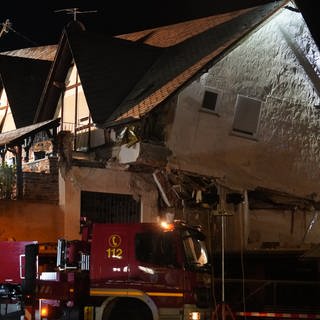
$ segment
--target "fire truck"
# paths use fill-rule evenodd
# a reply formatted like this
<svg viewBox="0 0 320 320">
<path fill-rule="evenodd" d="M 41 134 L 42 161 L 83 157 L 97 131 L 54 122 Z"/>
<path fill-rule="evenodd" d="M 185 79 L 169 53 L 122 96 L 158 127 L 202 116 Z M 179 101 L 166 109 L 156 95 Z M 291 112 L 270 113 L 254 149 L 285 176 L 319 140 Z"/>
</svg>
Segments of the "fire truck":
<svg viewBox="0 0 320 320">
<path fill-rule="evenodd" d="M 190 319 L 201 320 L 210 319 L 212 301 L 211 272 L 203 234 L 198 227 L 193 227 L 179 221 L 169 224 L 147 223 L 129 224 L 94 224 L 82 227 L 82 240 L 69 241 L 59 238 L 56 244 L 41 244 L 37 242 L 5 242 L 0 245 L 0 269 L 0 305 L 10 312 L 2 312 L 1 318 L 14 319 L 9 315 L 16 315 L 16 319 L 31 320 L 35 319 L 92 320 L 116 320 L 129 319 L 133 320 Z"/>
</svg>

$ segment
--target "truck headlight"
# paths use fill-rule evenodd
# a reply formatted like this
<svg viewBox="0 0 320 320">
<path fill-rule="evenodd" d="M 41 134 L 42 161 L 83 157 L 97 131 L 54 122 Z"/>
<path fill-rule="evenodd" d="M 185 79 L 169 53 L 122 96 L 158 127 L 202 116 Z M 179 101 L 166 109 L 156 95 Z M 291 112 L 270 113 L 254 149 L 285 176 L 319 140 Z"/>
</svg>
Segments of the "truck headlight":
<svg viewBox="0 0 320 320">
<path fill-rule="evenodd" d="M 43 305 L 45 306 L 41 306 L 40 311 L 40 318 L 47 318 L 49 314 L 49 309 L 47 305 Z"/>
<path fill-rule="evenodd" d="M 189 319 L 192 320 L 200 320 L 201 318 L 200 312 L 190 312 L 189 315 Z"/>
</svg>

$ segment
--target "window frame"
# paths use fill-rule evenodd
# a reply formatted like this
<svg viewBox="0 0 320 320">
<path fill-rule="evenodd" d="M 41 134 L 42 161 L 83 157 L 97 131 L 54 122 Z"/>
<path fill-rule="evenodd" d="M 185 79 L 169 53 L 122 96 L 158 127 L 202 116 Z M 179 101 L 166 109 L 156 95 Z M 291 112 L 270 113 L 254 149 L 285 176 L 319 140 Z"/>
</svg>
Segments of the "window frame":
<svg viewBox="0 0 320 320">
<path fill-rule="evenodd" d="M 141 223 L 142 202 L 140 197 L 138 199 L 131 194 L 114 193 L 110 192 L 104 192 L 81 190 L 80 197 L 80 217 L 83 219 L 87 219 L 94 223 Z"/>
<path fill-rule="evenodd" d="M 155 265 L 165 267 L 180 267 L 178 255 L 177 238 L 177 234 L 174 232 L 160 232 L 144 231 L 136 234 L 135 237 L 135 256 L 136 260 L 149 265 Z M 145 254 L 143 256 L 142 252 Z"/>
<path fill-rule="evenodd" d="M 250 139 L 257 140 L 260 122 L 261 114 L 262 107 L 264 103 L 263 100 L 239 94 L 238 93 L 236 100 L 234 108 L 234 115 L 232 125 L 232 129 L 231 134 L 234 135 Z M 246 112 L 256 104 L 257 106 L 259 103 L 259 109 L 257 112 L 256 121 L 254 127 L 255 125 L 255 131 L 249 130 L 248 131 L 235 128 L 237 123 L 236 123 L 238 120 L 238 125 L 242 123 L 239 123 L 242 121 L 240 113 L 245 111 Z M 251 106 L 246 105 L 246 107 L 243 103 L 247 100 L 251 102 Z M 241 111 L 241 106 L 247 109 Z M 242 100 L 243 102 L 240 101 Z"/>
<path fill-rule="evenodd" d="M 206 86 L 204 89 L 203 95 L 202 96 L 200 110 L 201 112 L 205 112 L 217 115 L 219 115 L 219 108 L 222 94 L 222 90 L 215 88 Z M 216 94 L 216 98 L 214 108 L 212 109 L 204 107 L 204 103 L 206 95 L 207 92 Z"/>
</svg>

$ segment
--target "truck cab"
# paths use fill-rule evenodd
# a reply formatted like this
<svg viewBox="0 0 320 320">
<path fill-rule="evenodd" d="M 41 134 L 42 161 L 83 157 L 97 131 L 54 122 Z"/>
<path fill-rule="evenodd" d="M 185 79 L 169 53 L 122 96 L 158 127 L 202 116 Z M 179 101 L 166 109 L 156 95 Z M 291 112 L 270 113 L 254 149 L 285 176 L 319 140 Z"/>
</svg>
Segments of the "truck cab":
<svg viewBox="0 0 320 320">
<path fill-rule="evenodd" d="M 212 301 L 211 272 L 203 234 L 197 227 L 192 227 L 180 221 L 169 224 L 150 223 L 112 224 L 96 223 L 82 229 L 83 239 L 70 241 L 59 239 L 56 246 L 56 265 L 54 269 L 50 268 L 38 269 L 37 262 L 42 260 L 40 250 L 26 250 L 26 275 L 24 290 L 25 319 L 30 320 L 52 319 L 75 320 L 116 320 L 128 319 L 133 320 L 190 319 L 201 320 L 210 319 Z"/>
<path fill-rule="evenodd" d="M 202 312 L 202 320 L 206 312 L 209 317 L 209 308 L 212 302 L 211 295 L 210 268 L 203 234 L 197 228 L 188 226 L 180 221 L 172 224 L 142 223 L 129 225 L 117 224 L 113 225 L 97 224 L 93 226 L 91 249 L 90 278 L 90 296 L 98 298 L 104 297 L 105 299 L 101 306 L 96 308 L 98 319 L 120 319 L 120 317 L 132 319 L 132 312 L 127 313 L 125 305 L 130 302 L 130 305 L 137 305 L 136 309 L 145 310 L 143 318 L 139 311 L 136 319 L 159 319 L 166 318 L 170 315 L 171 319 L 189 319 L 191 312 L 198 312 L 198 318 Z"/>
</svg>

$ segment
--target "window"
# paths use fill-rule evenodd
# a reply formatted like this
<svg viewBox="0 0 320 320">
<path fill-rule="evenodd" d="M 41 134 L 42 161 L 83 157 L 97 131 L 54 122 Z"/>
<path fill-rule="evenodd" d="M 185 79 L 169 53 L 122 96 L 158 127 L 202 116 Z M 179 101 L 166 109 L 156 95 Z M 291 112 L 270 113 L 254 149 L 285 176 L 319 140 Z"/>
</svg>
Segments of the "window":
<svg viewBox="0 0 320 320">
<path fill-rule="evenodd" d="M 201 107 L 203 110 L 212 111 L 216 112 L 217 110 L 218 103 L 219 99 L 219 94 L 221 93 L 217 90 L 213 89 L 206 89 L 204 93 L 204 94 Z"/>
<path fill-rule="evenodd" d="M 146 232 L 137 234 L 135 240 L 135 252 L 137 260 L 147 263 L 152 264 L 163 266 L 177 266 L 176 239 L 174 233 L 170 232 L 159 233 L 151 232 Z"/>
<path fill-rule="evenodd" d="M 205 245 L 202 239 L 199 239 L 199 235 L 194 232 L 190 231 L 185 231 L 183 237 L 183 243 L 188 267 L 196 267 L 200 268 L 205 266 L 208 262 L 208 257 Z"/>
<path fill-rule="evenodd" d="M 233 132 L 245 135 L 251 136 L 255 136 L 257 132 L 259 120 L 260 112 L 262 101 L 257 99 L 247 97 L 238 95 L 235 108 L 235 112 L 233 124 Z"/>
<path fill-rule="evenodd" d="M 34 158 L 35 162 L 37 160 L 44 159 L 46 154 L 46 152 L 44 151 L 35 151 L 34 154 Z"/>
</svg>

